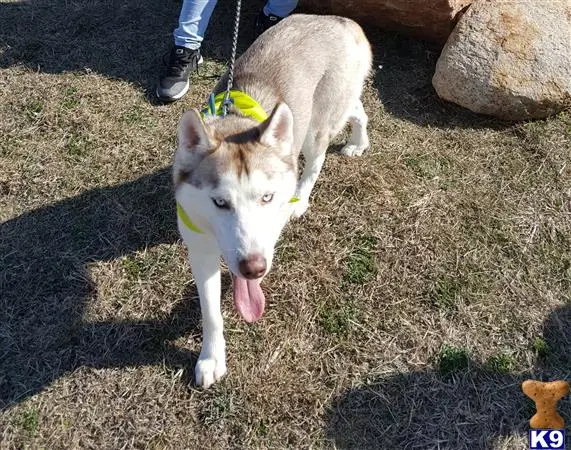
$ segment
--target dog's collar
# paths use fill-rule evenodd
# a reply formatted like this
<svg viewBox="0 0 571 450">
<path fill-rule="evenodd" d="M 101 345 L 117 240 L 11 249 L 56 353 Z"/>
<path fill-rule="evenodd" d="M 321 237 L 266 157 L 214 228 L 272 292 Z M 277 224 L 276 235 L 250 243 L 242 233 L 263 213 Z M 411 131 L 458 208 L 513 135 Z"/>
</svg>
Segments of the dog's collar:
<svg viewBox="0 0 571 450">
<path fill-rule="evenodd" d="M 267 119 L 268 115 L 262 106 L 254 99 L 242 91 L 236 90 L 230 90 L 230 100 L 234 107 L 243 115 L 252 118 L 260 123 Z M 208 106 L 201 111 L 201 115 L 203 119 L 208 117 L 221 116 L 223 110 L 222 106 L 225 98 L 226 92 L 224 91 L 215 96 L 213 95 L 210 96 Z"/>
<path fill-rule="evenodd" d="M 194 233 L 204 234 L 204 232 L 193 223 L 188 216 L 179 202 L 176 203 L 177 210 L 177 214 L 178 216 L 186 227 L 192 231 L 196 232 Z"/>
<path fill-rule="evenodd" d="M 180 219 L 185 226 L 192 231 L 199 234 L 204 234 L 204 232 L 192 222 L 184 210 L 183 206 L 178 202 L 176 202 L 177 214 Z M 299 198 L 293 196 L 288 203 L 292 204 L 299 201 Z"/>
</svg>

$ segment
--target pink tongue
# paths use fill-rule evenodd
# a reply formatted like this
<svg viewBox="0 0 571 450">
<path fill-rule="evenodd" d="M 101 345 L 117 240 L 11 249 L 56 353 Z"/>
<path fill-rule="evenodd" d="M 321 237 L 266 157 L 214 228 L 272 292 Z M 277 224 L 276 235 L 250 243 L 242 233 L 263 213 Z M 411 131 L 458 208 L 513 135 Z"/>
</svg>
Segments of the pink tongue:
<svg viewBox="0 0 571 450">
<path fill-rule="evenodd" d="M 233 276 L 233 299 L 236 308 L 245 321 L 251 323 L 260 319 L 264 311 L 265 303 L 265 298 L 260 285 L 260 280 L 248 280 Z"/>
</svg>

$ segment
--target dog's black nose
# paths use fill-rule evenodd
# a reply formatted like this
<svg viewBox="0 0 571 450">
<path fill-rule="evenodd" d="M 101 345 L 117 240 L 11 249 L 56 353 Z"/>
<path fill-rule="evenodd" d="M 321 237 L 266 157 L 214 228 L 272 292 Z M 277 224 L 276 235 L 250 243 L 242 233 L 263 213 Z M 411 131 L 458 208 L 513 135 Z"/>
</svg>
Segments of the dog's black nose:
<svg viewBox="0 0 571 450">
<path fill-rule="evenodd" d="M 266 259 L 260 253 L 250 254 L 247 258 L 241 260 L 239 263 L 239 269 L 241 273 L 245 278 L 250 279 L 254 279 L 259 278 L 265 274 L 267 267 Z"/>
</svg>

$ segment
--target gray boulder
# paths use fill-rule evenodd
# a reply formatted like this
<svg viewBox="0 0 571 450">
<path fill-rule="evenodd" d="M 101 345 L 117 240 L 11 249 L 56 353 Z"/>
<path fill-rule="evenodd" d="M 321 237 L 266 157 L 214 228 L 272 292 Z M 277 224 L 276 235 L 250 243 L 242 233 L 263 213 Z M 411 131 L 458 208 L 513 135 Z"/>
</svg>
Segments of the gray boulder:
<svg viewBox="0 0 571 450">
<path fill-rule="evenodd" d="M 571 0 L 511 0 L 507 1 L 489 0 L 476 0 L 461 18 L 449 38 L 438 61 L 432 82 L 439 96 L 476 112 L 491 115 L 508 120 L 519 120 L 546 117 L 571 106 Z"/>
</svg>

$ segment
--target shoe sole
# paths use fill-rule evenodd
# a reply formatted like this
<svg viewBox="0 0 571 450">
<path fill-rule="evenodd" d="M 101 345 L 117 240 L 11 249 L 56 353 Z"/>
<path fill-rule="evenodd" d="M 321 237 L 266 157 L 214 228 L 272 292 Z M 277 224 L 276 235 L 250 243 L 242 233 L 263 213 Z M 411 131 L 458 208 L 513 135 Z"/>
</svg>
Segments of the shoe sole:
<svg viewBox="0 0 571 450">
<path fill-rule="evenodd" d="M 181 92 L 173 96 L 167 97 L 161 96 L 159 93 L 159 88 L 157 87 L 156 91 L 156 95 L 159 100 L 166 102 L 173 102 L 183 97 L 188 91 L 190 87 L 190 83 L 188 79 L 187 82 L 185 86 Z M 202 54 L 197 64 L 197 66 L 203 63 L 203 59 Z"/>
</svg>

